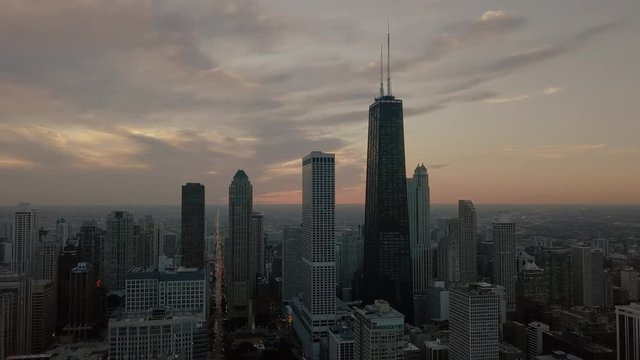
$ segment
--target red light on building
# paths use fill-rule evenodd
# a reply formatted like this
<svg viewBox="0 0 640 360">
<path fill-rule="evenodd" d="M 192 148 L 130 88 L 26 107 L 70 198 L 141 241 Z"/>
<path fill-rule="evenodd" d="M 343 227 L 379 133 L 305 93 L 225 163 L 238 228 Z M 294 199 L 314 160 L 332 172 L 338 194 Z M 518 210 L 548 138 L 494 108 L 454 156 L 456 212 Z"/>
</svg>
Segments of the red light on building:
<svg viewBox="0 0 640 360">
<path fill-rule="evenodd" d="M 102 281 L 103 280 L 99 279 L 97 280 L 96 281 L 96 288 L 100 288 L 102 285 Z"/>
</svg>

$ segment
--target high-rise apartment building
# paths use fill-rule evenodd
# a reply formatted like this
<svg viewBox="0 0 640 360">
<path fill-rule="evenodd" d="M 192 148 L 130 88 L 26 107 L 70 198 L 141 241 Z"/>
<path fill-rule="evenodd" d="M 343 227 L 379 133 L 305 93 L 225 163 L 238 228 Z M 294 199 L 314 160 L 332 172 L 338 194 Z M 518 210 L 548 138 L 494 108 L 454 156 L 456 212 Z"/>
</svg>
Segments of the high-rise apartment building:
<svg viewBox="0 0 640 360">
<path fill-rule="evenodd" d="M 422 295 L 426 294 L 428 286 L 433 283 L 433 261 L 430 243 L 430 194 L 428 173 L 426 168 L 423 164 L 416 167 L 413 177 L 407 179 L 407 196 L 409 223 L 409 229 L 413 274 L 413 291 L 414 295 Z"/>
<path fill-rule="evenodd" d="M 409 319 L 413 319 L 413 277 L 409 228 L 404 141 L 403 108 L 402 100 L 395 98 L 390 91 L 387 95 L 382 94 L 370 105 L 369 110 L 365 213 L 363 277 L 362 296 L 365 303 L 371 303 L 377 299 L 385 299 Z"/>
<path fill-rule="evenodd" d="M 181 265 L 186 267 L 197 268 L 203 268 L 205 263 L 205 189 L 203 185 L 198 183 L 188 183 L 182 186 L 181 228 Z"/>
<path fill-rule="evenodd" d="M 76 341 L 81 340 L 85 340 L 91 336 L 99 320 L 100 314 L 99 315 L 98 297 L 95 268 L 91 263 L 81 262 L 70 272 L 70 285 L 69 292 L 70 296 L 68 305 L 69 309 L 69 323 L 64 327 L 65 332 L 73 336 Z"/>
<path fill-rule="evenodd" d="M 33 256 L 33 248 L 38 241 L 39 237 L 38 220 L 38 214 L 36 210 L 31 210 L 27 211 L 19 211 L 15 213 L 14 224 L 14 236 L 12 252 L 13 259 L 12 266 L 12 272 L 15 274 L 28 274 L 31 270 L 31 260 Z"/>
<path fill-rule="evenodd" d="M 227 283 L 225 287 L 227 294 L 227 304 L 232 313 L 238 316 L 246 316 L 250 301 L 255 291 L 255 275 L 257 259 L 250 232 L 253 203 L 253 188 L 245 171 L 238 169 L 229 187 L 229 231 L 228 242 L 225 249 L 228 255 L 225 259 L 225 279 Z"/>
<path fill-rule="evenodd" d="M 37 354 L 42 353 L 50 347 L 53 342 L 55 329 L 56 301 L 55 296 L 54 281 L 48 280 L 32 280 L 30 283 L 30 298 L 31 340 L 31 354 Z"/>
<path fill-rule="evenodd" d="M 450 345 L 449 359 L 454 360 L 490 360 L 497 359 L 499 355 L 500 298 L 499 291 L 495 285 L 484 283 L 476 283 L 450 290 L 449 313 Z"/>
<path fill-rule="evenodd" d="M 106 221 L 106 232 L 104 240 L 103 251 L 101 255 L 102 258 L 100 262 L 102 267 L 101 272 L 105 287 L 111 290 L 121 290 L 125 288 L 125 280 L 127 271 L 135 266 L 136 253 L 135 248 L 136 242 L 134 230 L 134 218 L 131 213 L 124 211 L 116 211 L 109 214 Z"/>
<path fill-rule="evenodd" d="M 282 296 L 283 302 L 290 303 L 294 297 L 298 296 L 303 290 L 304 279 L 300 270 L 302 267 L 303 234 L 301 226 L 286 226 L 283 228 L 282 261 Z"/>
<path fill-rule="evenodd" d="M 517 274 L 516 265 L 516 251 L 515 228 L 515 224 L 507 222 L 494 222 L 492 226 L 494 255 L 493 268 L 493 283 L 505 287 L 505 298 L 507 309 L 515 310 L 515 286 Z"/>
<path fill-rule="evenodd" d="M 293 303 L 294 319 L 294 329 L 301 340 L 303 351 L 306 357 L 316 360 L 319 356 L 320 337 L 326 337 L 328 330 L 336 321 L 336 299 L 335 295 L 336 277 L 335 250 L 335 155 L 314 151 L 303 158 L 302 167 L 302 216 L 303 248 L 302 255 L 303 291 L 301 299 L 295 298 Z"/>
<path fill-rule="evenodd" d="M 354 335 L 354 359 L 359 360 L 399 360 L 404 359 L 404 350 L 406 342 L 404 338 L 404 322 L 405 316 L 390 306 L 389 303 L 383 300 L 376 300 L 374 304 L 355 309 L 355 320 L 353 325 Z"/>
<path fill-rule="evenodd" d="M 469 200 L 459 200 L 458 215 L 460 229 L 458 234 L 459 238 L 460 268 L 460 281 L 462 284 L 473 283 L 477 281 L 477 214 L 474 204 Z"/>
<path fill-rule="evenodd" d="M 596 249 L 586 246 L 576 245 L 571 248 L 571 285 L 573 301 L 574 305 L 595 306 L 600 306 L 604 304 L 604 263 L 603 254 L 600 249 Z"/>
<path fill-rule="evenodd" d="M 616 317 L 617 360 L 640 360 L 640 304 L 636 303 L 632 303 L 628 305 L 617 306 L 615 311 Z"/>
</svg>

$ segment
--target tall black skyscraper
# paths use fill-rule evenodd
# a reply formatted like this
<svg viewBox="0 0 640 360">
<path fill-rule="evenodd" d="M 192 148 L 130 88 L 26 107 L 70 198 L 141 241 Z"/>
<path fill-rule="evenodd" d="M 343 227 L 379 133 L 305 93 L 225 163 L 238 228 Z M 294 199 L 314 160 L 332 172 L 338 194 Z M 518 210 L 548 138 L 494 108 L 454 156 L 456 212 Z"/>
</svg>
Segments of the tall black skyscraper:
<svg viewBox="0 0 640 360">
<path fill-rule="evenodd" d="M 205 210 L 204 206 L 205 202 L 204 185 L 197 183 L 188 183 L 182 186 L 182 196 L 181 239 L 181 266 L 199 268 L 204 267 L 205 251 Z"/>
<path fill-rule="evenodd" d="M 388 93 L 384 95 L 381 80 L 381 94 L 369 108 L 365 220 L 363 275 L 363 299 L 365 304 L 373 303 L 377 299 L 387 300 L 393 307 L 405 315 L 408 320 L 413 318 L 412 274 L 409 231 L 403 123 L 403 112 L 402 101 L 391 95 L 389 77 L 387 87 Z"/>
</svg>

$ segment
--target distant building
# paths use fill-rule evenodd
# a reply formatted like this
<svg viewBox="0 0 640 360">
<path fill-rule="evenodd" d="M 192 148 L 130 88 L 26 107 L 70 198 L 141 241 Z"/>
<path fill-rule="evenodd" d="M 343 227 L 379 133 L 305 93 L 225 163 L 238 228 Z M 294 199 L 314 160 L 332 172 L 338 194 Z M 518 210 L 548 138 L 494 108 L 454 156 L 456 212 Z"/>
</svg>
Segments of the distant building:
<svg viewBox="0 0 640 360">
<path fill-rule="evenodd" d="M 303 290 L 304 279 L 300 270 L 302 267 L 303 235 L 301 226 L 285 226 L 283 229 L 283 240 L 282 247 L 283 251 L 282 270 L 282 298 L 285 303 L 290 303 L 294 297 L 299 295 Z"/>
<path fill-rule="evenodd" d="M 96 221 L 84 221 L 80 228 L 78 247 L 80 261 L 89 263 L 93 265 L 96 272 L 96 275 L 99 279 L 101 266 L 100 262 L 101 256 L 101 248 L 102 248 L 105 236 L 105 231 L 98 226 Z"/>
<path fill-rule="evenodd" d="M 494 222 L 492 228 L 494 251 L 493 273 L 494 283 L 505 287 L 505 295 L 506 305 L 508 309 L 515 310 L 515 284 L 517 275 L 516 266 L 516 251 L 515 228 L 515 224 L 504 222 L 496 223 Z"/>
<path fill-rule="evenodd" d="M 427 289 L 428 304 L 426 318 L 428 320 L 436 320 L 440 321 L 449 320 L 449 289 L 446 288 L 444 281 L 435 281 L 434 284 Z"/>
<path fill-rule="evenodd" d="M 337 274 L 337 284 L 342 300 L 347 301 L 351 300 L 353 292 L 353 287 L 354 273 L 361 267 L 362 253 L 362 239 L 358 230 L 346 230 L 341 233 L 336 245 L 339 247 L 339 257 L 336 258 L 336 264 L 338 269 Z"/>
<path fill-rule="evenodd" d="M 409 235 L 411 247 L 411 251 L 413 276 L 413 295 L 425 295 L 427 291 L 427 287 L 433 282 L 433 262 L 430 244 L 430 197 L 429 180 L 427 170 L 424 164 L 416 167 L 413 177 L 407 179 L 407 196 L 409 223 Z"/>
<path fill-rule="evenodd" d="M 617 306 L 615 311 L 616 317 L 616 331 L 618 360 L 640 360 L 640 304 L 636 303 L 632 303 L 628 305 Z"/>
<path fill-rule="evenodd" d="M 250 235 L 250 244 L 254 251 L 249 256 L 249 260 L 252 265 L 251 273 L 257 276 L 265 277 L 265 241 L 263 227 L 264 215 L 260 212 L 252 212 L 251 216 L 250 229 L 249 233 Z"/>
<path fill-rule="evenodd" d="M 205 188 L 202 184 L 196 183 L 188 183 L 182 186 L 181 226 L 181 265 L 190 268 L 203 268 L 205 261 Z"/>
<path fill-rule="evenodd" d="M 63 246 L 66 245 L 68 240 L 69 240 L 71 233 L 71 228 L 64 218 L 60 218 L 56 220 L 56 227 L 55 240 Z"/>
<path fill-rule="evenodd" d="M 459 239 L 460 265 L 460 281 L 462 284 L 473 283 L 477 282 L 477 216 L 476 209 L 472 201 L 468 200 L 460 200 L 458 208 L 458 217 L 460 222 Z"/>
<path fill-rule="evenodd" d="M 628 291 L 628 301 L 635 301 L 639 300 L 639 291 L 638 284 L 639 280 L 638 273 L 633 267 L 625 267 L 620 269 L 620 283 L 621 287 Z"/>
<path fill-rule="evenodd" d="M 72 335 L 75 340 L 86 340 L 92 335 L 97 326 L 100 316 L 98 312 L 100 308 L 98 303 L 99 299 L 97 289 L 99 285 L 96 281 L 95 267 L 91 264 L 86 262 L 81 262 L 70 272 L 70 282 L 69 323 L 64 327 L 65 332 Z"/>
<path fill-rule="evenodd" d="M 544 270 L 539 268 L 532 260 L 522 267 L 517 276 L 515 293 L 516 299 L 516 315 L 519 321 L 528 324 L 545 305 L 547 300 L 547 287 L 544 281 Z"/>
<path fill-rule="evenodd" d="M 110 358 L 119 359 L 129 358 L 134 359 L 148 358 L 153 359 L 209 359 L 209 329 L 206 322 L 201 317 L 176 315 L 161 309 L 155 309 L 145 316 L 113 318 L 109 320 L 108 334 L 109 352 Z"/>
<path fill-rule="evenodd" d="M 31 344 L 31 353 L 34 354 L 42 353 L 52 345 L 54 337 L 55 328 L 56 302 L 54 285 L 54 281 L 48 280 L 32 280 L 30 283 L 30 296 Z"/>
<path fill-rule="evenodd" d="M 355 310 L 354 335 L 355 338 L 354 355 L 355 360 L 399 360 L 404 359 L 404 350 L 405 346 L 404 333 L 404 315 L 394 309 L 385 300 L 376 300 L 374 304 Z"/>
<path fill-rule="evenodd" d="M 31 329 L 29 300 L 30 296 L 29 282 L 27 277 L 15 275 L 7 276 L 0 275 L 0 359 L 4 359 L 8 356 L 29 353 L 31 349 Z"/>
<path fill-rule="evenodd" d="M 315 360 L 319 358 L 319 339 L 327 336 L 329 328 L 334 325 L 336 318 L 336 298 L 335 294 L 336 278 L 335 251 L 335 155 L 314 151 L 303 158 L 302 167 L 303 198 L 302 215 L 303 220 L 302 224 L 303 234 L 302 272 L 304 280 L 302 298 L 293 302 L 294 320 L 294 329 L 302 343 L 303 351 L 306 357 Z"/>
<path fill-rule="evenodd" d="M 571 253 L 569 249 L 559 248 L 544 248 L 543 255 L 544 260 L 541 266 L 544 270 L 544 279 L 548 293 L 547 304 L 554 305 L 567 306 L 571 304 L 572 300 L 572 296 L 571 291 L 572 287 L 571 276 Z"/>
<path fill-rule="evenodd" d="M 15 213 L 14 232 L 14 236 L 12 253 L 13 257 L 12 268 L 13 273 L 18 274 L 28 274 L 31 270 L 31 260 L 33 256 L 33 248 L 37 242 L 39 237 L 38 224 L 38 212 L 35 210 L 31 210 L 27 211 L 19 211 Z"/>
<path fill-rule="evenodd" d="M 256 283 L 257 253 L 250 233 L 251 228 L 253 208 L 253 187 L 245 171 L 239 169 L 234 176 L 229 188 L 229 198 L 229 232 L 228 241 L 225 249 L 228 254 L 225 258 L 225 288 L 228 309 L 233 316 L 246 317 L 250 299 L 254 295 Z"/>
<path fill-rule="evenodd" d="M 172 259 L 176 256 L 177 252 L 177 235 L 174 233 L 165 233 L 164 236 L 163 252 L 166 257 L 168 258 L 172 258 Z"/>
<path fill-rule="evenodd" d="M 125 280 L 127 271 L 135 266 L 135 260 L 136 254 L 135 250 L 136 240 L 134 236 L 134 218 L 131 213 L 124 211 L 116 211 L 109 214 L 106 221 L 106 232 L 103 249 L 102 256 L 100 263 L 102 267 L 101 273 L 104 280 L 104 285 L 110 290 L 122 290 L 125 286 Z"/>
<path fill-rule="evenodd" d="M 573 303 L 577 305 L 592 306 L 599 306 L 604 305 L 604 263 L 603 254 L 601 250 L 585 246 L 576 245 L 571 248 L 571 270 L 573 299 Z"/>
<path fill-rule="evenodd" d="M 449 308 L 450 314 L 449 324 L 450 332 L 450 359 L 455 360 L 488 359 L 497 359 L 499 355 L 499 332 L 501 299 L 496 286 L 485 283 L 477 283 L 462 287 L 452 289 L 450 293 L 450 304 Z"/>
</svg>

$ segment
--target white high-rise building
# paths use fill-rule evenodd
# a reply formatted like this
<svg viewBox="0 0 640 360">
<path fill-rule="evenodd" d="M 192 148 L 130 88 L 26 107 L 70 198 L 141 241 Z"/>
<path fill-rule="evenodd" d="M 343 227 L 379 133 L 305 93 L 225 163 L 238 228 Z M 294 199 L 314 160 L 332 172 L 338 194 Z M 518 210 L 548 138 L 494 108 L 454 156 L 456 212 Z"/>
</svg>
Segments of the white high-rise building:
<svg viewBox="0 0 640 360">
<path fill-rule="evenodd" d="M 354 353 L 355 360 L 399 360 L 404 359 L 404 350 L 406 342 L 404 338 L 404 315 L 394 309 L 385 300 L 375 300 L 374 305 L 368 305 L 363 308 L 355 310 L 355 321 L 353 326 L 355 342 Z"/>
<path fill-rule="evenodd" d="M 407 197 L 409 221 L 409 232 L 411 251 L 413 274 L 413 291 L 414 295 L 424 295 L 427 291 L 427 287 L 433 283 L 432 256 L 430 244 L 430 194 L 428 173 L 426 168 L 423 164 L 416 167 L 413 177 L 407 179 Z"/>
<path fill-rule="evenodd" d="M 549 325 L 539 322 L 535 321 L 528 324 L 527 329 L 527 356 L 529 360 L 535 360 L 537 356 L 543 354 L 543 334 L 549 331 L 550 329 Z"/>
<path fill-rule="evenodd" d="M 314 151 L 303 158 L 302 184 L 303 192 L 302 226 L 303 230 L 302 270 L 304 279 L 302 299 L 294 299 L 293 303 L 294 319 L 294 329 L 301 340 L 305 356 L 314 360 L 319 358 L 319 346 L 321 337 L 326 337 L 329 327 L 335 323 L 336 317 L 336 301 L 335 297 L 336 277 L 335 253 L 335 155 Z"/>
<path fill-rule="evenodd" d="M 616 317 L 617 357 L 618 360 L 640 360 L 640 303 L 631 303 L 630 305 L 616 306 Z"/>
<path fill-rule="evenodd" d="M 493 283 L 505 287 L 505 299 L 507 308 L 511 310 L 515 310 L 515 286 L 517 274 L 516 263 L 516 251 L 515 228 L 515 224 L 507 222 L 495 222 L 492 227 L 494 252 L 493 274 Z"/>
<path fill-rule="evenodd" d="M 12 272 L 16 274 L 28 274 L 31 269 L 31 260 L 33 256 L 34 247 L 38 240 L 38 214 L 36 210 L 31 210 L 27 211 L 19 211 L 15 213 L 14 232 L 14 238 L 12 252 L 13 259 L 12 268 Z"/>
<path fill-rule="evenodd" d="M 449 321 L 450 337 L 450 346 L 449 359 L 454 360 L 493 360 L 499 358 L 499 330 L 501 306 L 501 288 L 487 283 L 474 283 L 466 287 L 454 288 L 450 291 Z"/>
</svg>

